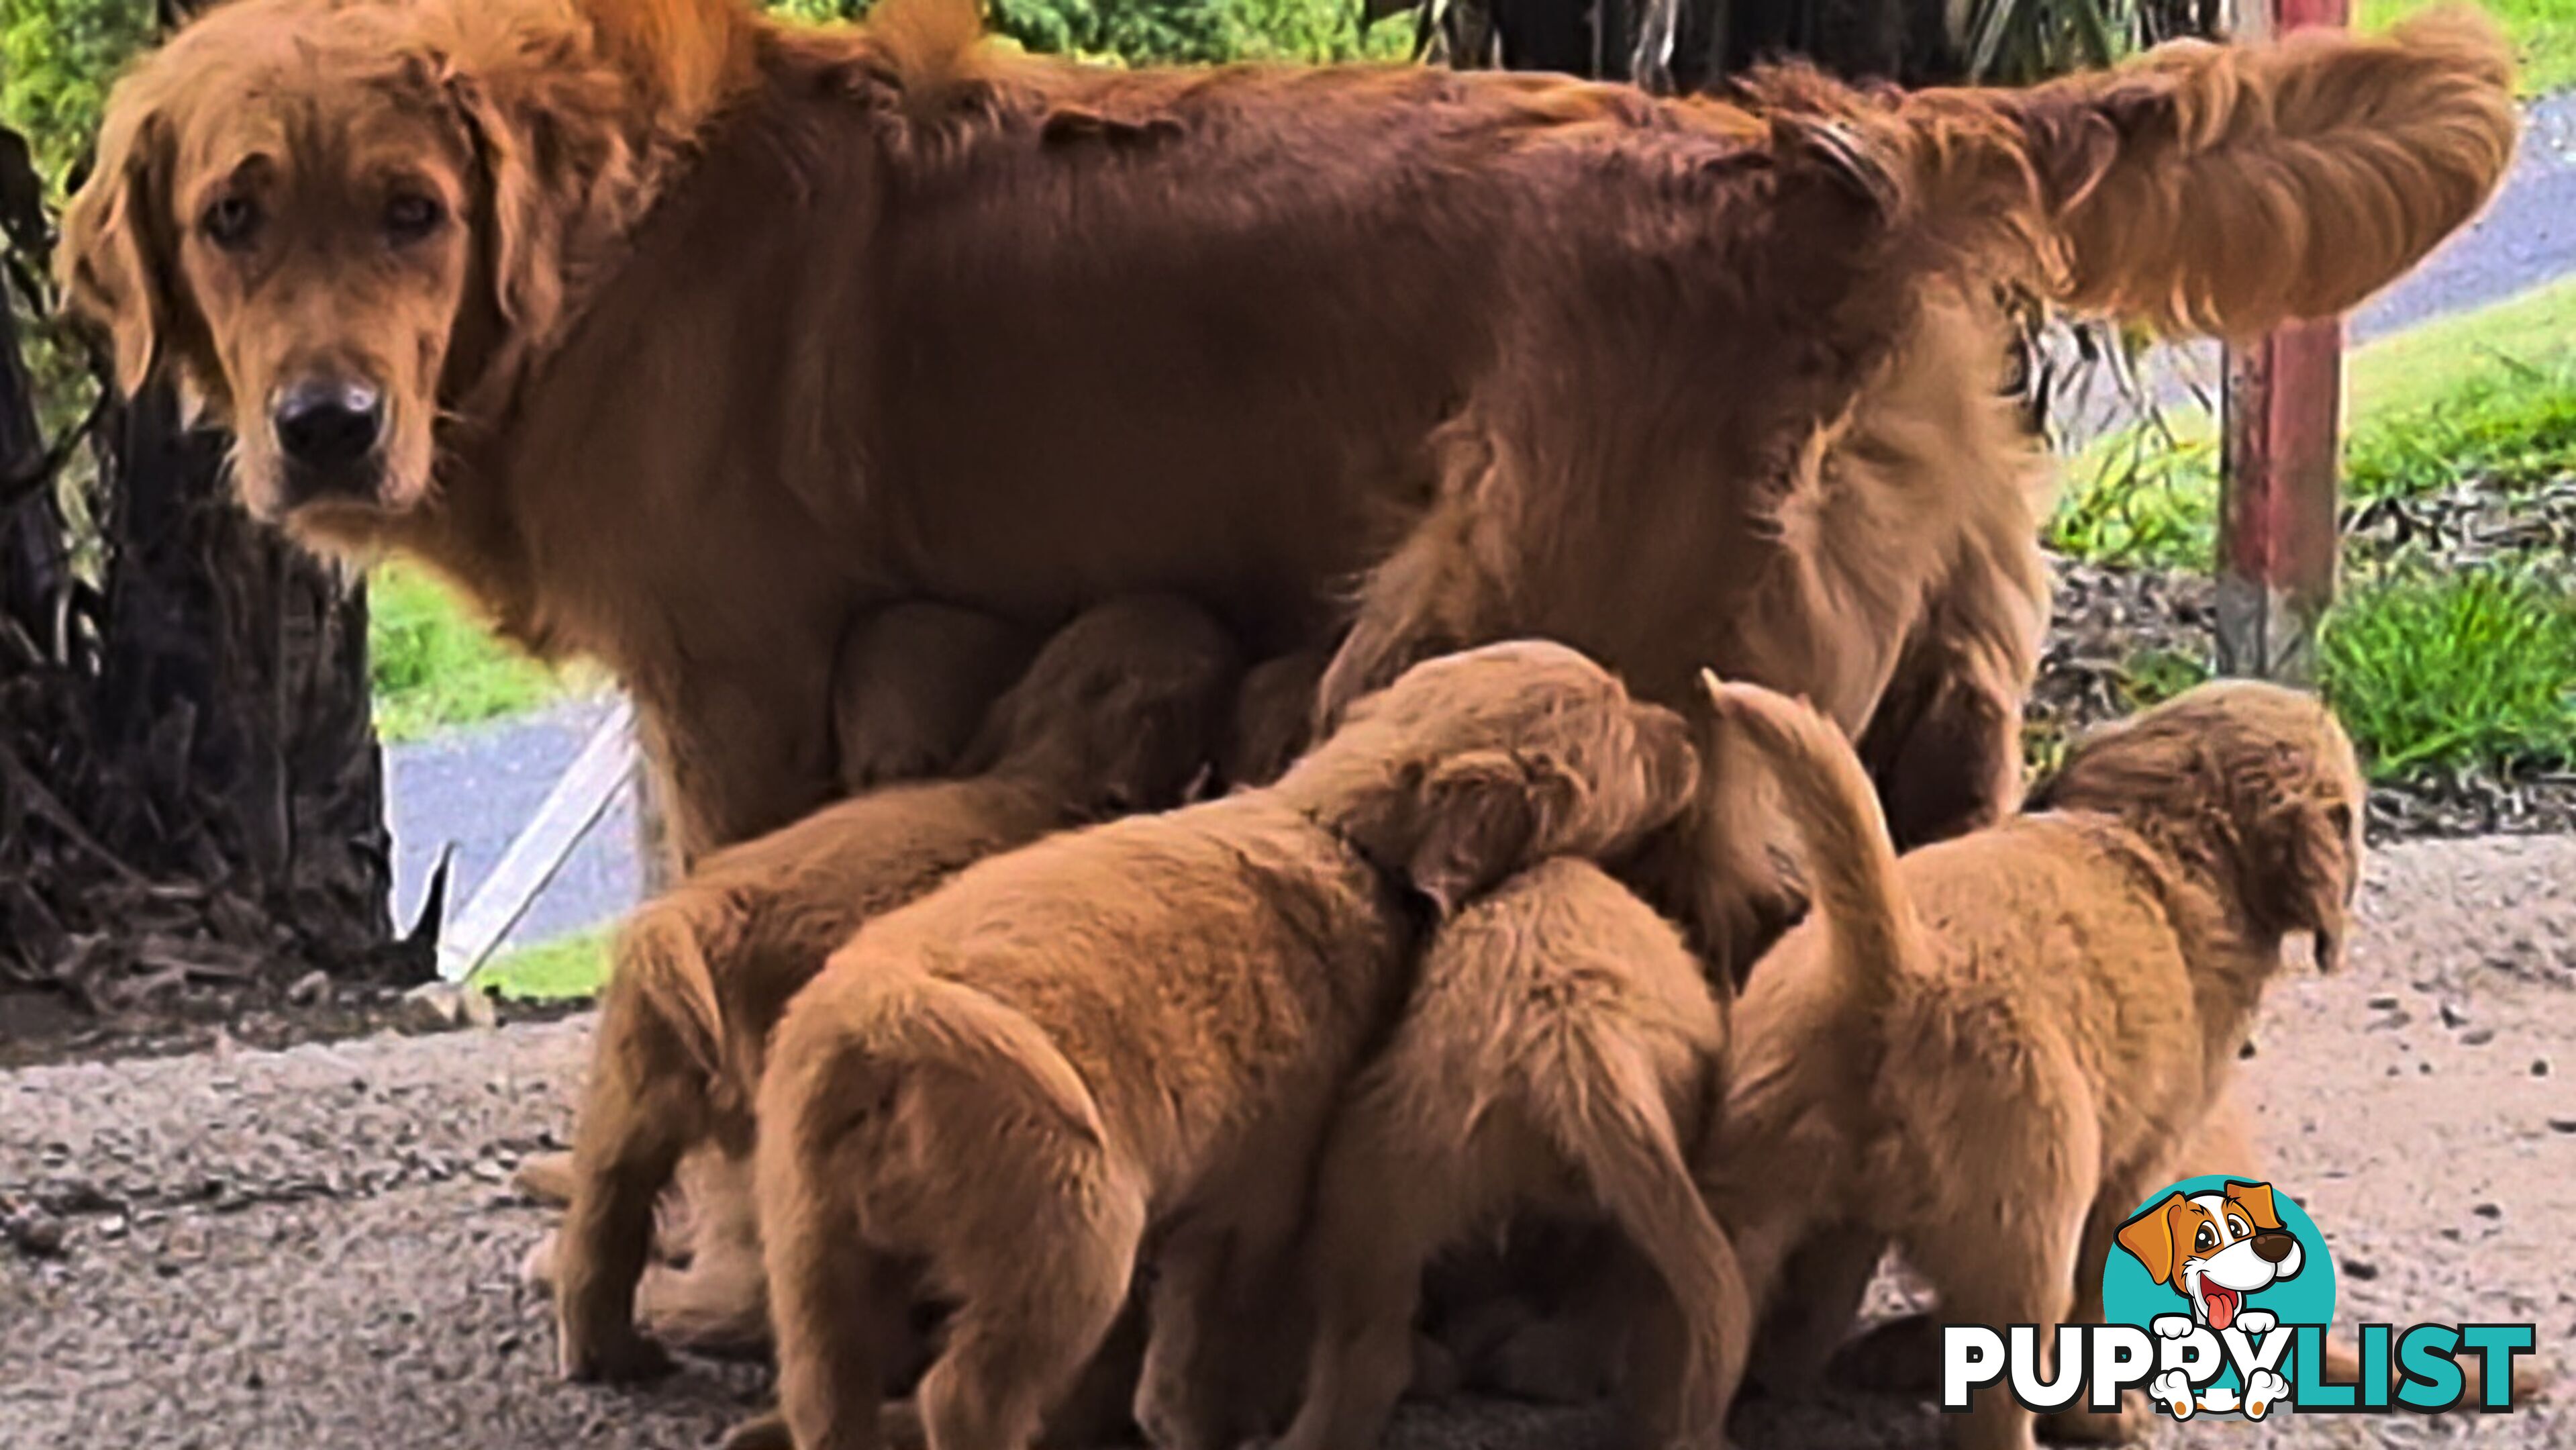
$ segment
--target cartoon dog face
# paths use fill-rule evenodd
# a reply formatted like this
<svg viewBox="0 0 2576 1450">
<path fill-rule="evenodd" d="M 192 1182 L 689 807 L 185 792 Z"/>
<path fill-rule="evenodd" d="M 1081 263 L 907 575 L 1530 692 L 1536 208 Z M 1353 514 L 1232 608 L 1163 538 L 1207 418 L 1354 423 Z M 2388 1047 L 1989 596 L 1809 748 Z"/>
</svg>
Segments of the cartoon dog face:
<svg viewBox="0 0 2576 1450">
<path fill-rule="evenodd" d="M 2156 1283 L 2171 1286 L 2189 1301 L 2195 1321 L 2221 1332 L 2237 1320 L 2249 1295 L 2300 1272 L 2304 1257 L 2296 1236 L 2285 1229 L 2275 1209 L 2270 1185 L 2229 1181 L 2220 1193 L 2174 1194 L 2120 1226 L 2116 1241 L 2145 1267 Z"/>
</svg>

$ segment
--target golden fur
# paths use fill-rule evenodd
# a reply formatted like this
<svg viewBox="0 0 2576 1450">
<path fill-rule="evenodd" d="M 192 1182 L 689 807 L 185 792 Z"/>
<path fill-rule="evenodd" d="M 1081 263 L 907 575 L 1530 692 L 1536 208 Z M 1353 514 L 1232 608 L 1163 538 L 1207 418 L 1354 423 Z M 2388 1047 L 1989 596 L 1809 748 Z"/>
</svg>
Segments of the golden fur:
<svg viewBox="0 0 2576 1450">
<path fill-rule="evenodd" d="M 1400 1010 L 1419 946 L 1417 897 L 1442 914 L 1546 856 L 1616 854 L 1683 808 L 1697 773 L 1682 723 L 1561 645 L 1523 641 L 1430 661 L 1355 708 L 1342 728 L 1267 789 L 1053 838 L 969 869 L 917 904 L 871 921 L 797 997 L 779 1024 L 759 1097 L 758 1179 L 785 1427 L 803 1448 L 876 1443 L 882 1333 L 915 1289 L 954 1305 L 945 1346 L 916 1397 L 931 1443 L 946 1450 L 1026 1446 L 1118 1312 L 1149 1237 L 1155 1264 L 1137 1417 L 1160 1446 L 1230 1446 L 1244 1429 L 1226 1395 L 1247 1286 L 1267 1283 L 1301 1221 L 1314 1152 L 1346 1077 Z"/>
<path fill-rule="evenodd" d="M 1240 670 L 1233 641 L 1199 609 L 1176 600 L 1151 598 L 1105 604 L 1080 616 L 1037 654 L 1024 679 L 994 707 L 989 759 L 973 779 L 889 786 L 708 858 L 684 882 L 638 912 L 622 930 L 575 1138 L 569 1212 L 553 1262 L 563 1372 L 574 1378 L 629 1378 L 663 1368 L 662 1354 L 633 1327 L 634 1292 L 650 1246 L 653 1207 L 682 1152 L 705 1140 L 742 1165 L 752 1150 L 751 1105 L 772 1024 L 830 953 L 865 922 L 921 896 L 961 867 L 1064 828 L 1178 801 L 1211 752 Z M 758 1227 L 742 1193 L 717 1176 L 697 1207 L 717 1231 L 698 1236 L 697 1294 L 674 1305 L 687 1321 L 731 1324 L 758 1310 L 756 1287 L 743 1279 Z M 861 699 L 907 699 L 900 673 L 853 676 Z M 913 657 L 892 639 L 915 614 L 887 622 L 880 664 Z"/>
<path fill-rule="evenodd" d="M 2002 1326 L 2100 1321 L 2101 1266 L 2114 1230 L 2175 1165 L 2230 1073 L 2288 933 L 2314 932 L 2321 966 L 2336 963 L 2361 865 L 2364 786 L 2350 742 L 2322 703 L 2293 691 L 2247 682 L 2205 686 L 2082 742 L 2029 816 L 1898 859 L 1860 766 L 1836 731 L 1811 711 L 1755 686 L 1711 684 L 1717 732 L 1736 734 L 1767 766 L 1805 843 L 1817 912 L 1759 963 L 1736 1010 L 1737 1051 L 1726 1103 L 1695 1161 L 1711 1206 L 1737 1246 L 1755 1306 L 1774 1311 L 1760 1341 L 1771 1375 L 1792 1382 L 1809 1376 L 1847 1329 L 1882 1248 L 1893 1241 L 1936 1288 L 1943 1320 Z M 1962 1424 L 1962 1446 L 2022 1450 L 2033 1445 L 2033 1415 L 2005 1394 L 1987 1393 Z M 2116 1417 L 2058 1416 L 2064 1432 L 2098 1437 L 2120 1429 Z"/>
<path fill-rule="evenodd" d="M 1468 907 L 1435 935 L 1393 1040 L 1346 1094 L 1321 1163 L 1312 1259 L 1320 1312 L 1303 1406 L 1281 1450 L 1328 1450 L 1377 1444 L 1410 1374 L 1412 1330 L 1424 1266 L 1433 1254 L 1532 1206 L 1613 1219 L 1655 1270 L 1685 1332 L 1678 1342 L 1636 1346 L 1674 1363 L 1675 1404 L 1640 1406 L 1644 1445 L 1723 1446 L 1722 1416 L 1742 1367 L 1748 1306 L 1733 1251 L 1701 1201 L 1684 1157 L 1717 1097 L 1724 1035 L 1722 1012 L 1678 931 L 1592 863 L 1562 858 L 1534 867 Z"/>
<path fill-rule="evenodd" d="M 793 30 L 730 0 L 232 0 L 195 20 L 113 92 L 95 174 L 70 206 L 60 261 L 74 306 L 109 326 L 127 385 L 164 371 L 235 436 L 241 496 L 318 548 L 410 551 L 464 584 L 517 641 L 606 660 L 638 701 L 684 857 L 791 822 L 831 794 L 830 661 L 851 619 L 897 598 L 942 598 L 1040 629 L 1109 594 L 1163 588 L 1201 597 L 1263 653 L 1325 640 L 1356 576 L 1355 623 L 1323 685 L 1322 716 L 1434 650 L 1525 633 L 1565 639 L 1673 702 L 1701 664 L 1812 696 L 1907 791 L 1897 829 L 1924 840 L 2000 816 L 2044 601 L 2032 539 L 2038 466 L 2000 401 L 1995 281 L 2023 280 L 2072 304 L 2238 333 L 2350 305 L 2462 223 L 2505 169 L 2516 131 L 2501 41 L 2466 11 L 2415 17 L 2387 38 L 2301 37 L 2268 51 L 2186 47 L 2037 90 L 1865 98 L 1808 74 L 1774 73 L 1737 101 L 1671 99 L 1552 77 L 1378 67 L 1107 70 L 983 49 L 966 0 L 890 0 L 862 30 Z M 287 383 L 363 381 L 386 399 L 382 443 L 364 467 L 317 480 L 282 467 L 266 414 Z M 1722 923 L 1748 914 L 1723 880 L 1700 893 Z M 217 214 L 260 223 L 218 245 Z"/>
</svg>

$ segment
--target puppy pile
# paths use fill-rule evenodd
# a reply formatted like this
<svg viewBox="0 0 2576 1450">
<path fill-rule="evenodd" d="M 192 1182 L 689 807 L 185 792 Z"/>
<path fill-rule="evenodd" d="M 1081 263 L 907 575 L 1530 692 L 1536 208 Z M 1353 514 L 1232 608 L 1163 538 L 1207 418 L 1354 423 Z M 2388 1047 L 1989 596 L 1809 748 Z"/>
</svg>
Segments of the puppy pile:
<svg viewBox="0 0 2576 1450">
<path fill-rule="evenodd" d="M 1189 603 L 1149 596 L 1091 609 L 1033 654 L 939 610 L 889 610 L 843 650 L 837 721 L 856 796 L 775 834 L 714 855 L 624 930 L 570 1160 L 531 1164 L 529 1186 L 569 1200 L 565 1226 L 532 1267 L 554 1283 L 565 1373 L 624 1380 L 668 1367 L 654 1335 L 776 1353 L 779 1408 L 734 1432 L 736 1447 L 927 1444 L 945 1450 L 1099 1443 L 1137 1424 L 1155 1445 L 1205 1450 L 1273 1437 L 1291 1450 L 1373 1445 L 1414 1376 L 1423 1271 L 1434 1258 L 1531 1211 L 1600 1221 L 1622 1244 L 1599 1268 L 1635 1443 L 1717 1447 L 1747 1367 L 1773 1391 L 1807 1384 L 1854 1327 L 1863 1288 L 1891 1246 L 1937 1289 L 1942 1320 L 2046 1326 L 2091 1318 L 2109 1239 L 2210 1113 L 2289 934 L 2312 933 L 2321 967 L 2337 962 L 2361 859 L 2361 777 L 2342 729 L 2313 699 L 2260 684 L 2210 685 L 2082 744 L 2015 820 L 1899 858 L 1864 770 L 1838 729 L 1799 702 L 1711 677 L 1695 720 L 1643 701 L 1579 652 L 1543 641 L 1503 643 L 1419 663 L 1298 754 L 1316 660 L 1244 665 L 1230 636 Z M 1660 883 L 1705 820 L 1773 810 L 1796 838 L 1815 909 L 1737 984 L 1712 977 L 1689 934 L 1629 884 L 1650 856 Z M 1019 679 L 982 718 L 905 688 L 906 663 L 981 645 Z M 1961 1427 L 1964 1444 L 2029 1447 L 2038 1427 L 2008 1396 L 1986 1395 Z M 685 1165 L 694 1221 L 656 1233 L 656 1204 Z M 2120 1424 L 2051 1426 L 2100 1439 Z"/>
</svg>

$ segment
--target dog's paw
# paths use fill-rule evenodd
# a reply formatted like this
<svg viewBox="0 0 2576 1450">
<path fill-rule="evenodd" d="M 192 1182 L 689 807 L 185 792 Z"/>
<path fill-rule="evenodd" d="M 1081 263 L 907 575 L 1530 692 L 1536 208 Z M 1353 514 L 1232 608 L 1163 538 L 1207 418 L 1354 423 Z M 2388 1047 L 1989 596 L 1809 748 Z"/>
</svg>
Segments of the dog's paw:
<svg viewBox="0 0 2576 1450">
<path fill-rule="evenodd" d="M 2150 1327 L 2153 1333 L 2164 1339 L 2177 1340 L 2189 1337 L 2197 1327 L 2194 1320 L 2188 1315 L 2180 1314 L 2159 1315 L 2150 1321 Z"/>
<path fill-rule="evenodd" d="M 571 1199 L 574 1174 L 572 1152 L 554 1151 L 532 1155 L 522 1160 L 512 1176 L 512 1186 L 518 1193 L 541 1204 L 559 1207 L 568 1205 Z"/>
<path fill-rule="evenodd" d="M 2208 1413 L 2219 1414 L 2234 1413 L 2240 1406 L 2239 1391 L 2234 1387 L 2214 1385 L 2200 1393 L 2199 1408 Z"/>
<path fill-rule="evenodd" d="M 2149 1392 L 2177 1421 L 2189 1419 L 2198 1407 L 2189 1376 L 2179 1368 L 2164 1372 L 2150 1381 Z"/>
<path fill-rule="evenodd" d="M 2271 1332 L 2278 1324 L 2277 1316 L 2269 1311 L 2249 1308 L 2241 1311 L 2236 1315 L 2232 1326 L 2250 1337 L 2258 1338 Z"/>
<path fill-rule="evenodd" d="M 554 1268 L 558 1238 L 556 1233 L 548 1232 L 532 1245 L 521 1262 L 519 1273 L 523 1287 L 540 1294 L 550 1293 L 554 1286 Z"/>
<path fill-rule="evenodd" d="M 2286 1409 L 2291 1387 L 2283 1376 L 2268 1370 L 2257 1370 L 2249 1376 L 2243 1402 L 2244 1414 L 2249 1420 L 2260 1420 L 2277 1405 Z"/>
<path fill-rule="evenodd" d="M 630 1330 L 622 1334 L 604 1335 L 589 1343 L 567 1337 L 559 1360 L 563 1378 L 574 1383 L 633 1384 L 666 1376 L 677 1367 L 661 1344 Z"/>
<path fill-rule="evenodd" d="M 783 1416 L 778 1411 L 771 1411 L 739 1423 L 727 1431 L 720 1443 L 720 1450 L 796 1450 L 793 1436 Z"/>
</svg>

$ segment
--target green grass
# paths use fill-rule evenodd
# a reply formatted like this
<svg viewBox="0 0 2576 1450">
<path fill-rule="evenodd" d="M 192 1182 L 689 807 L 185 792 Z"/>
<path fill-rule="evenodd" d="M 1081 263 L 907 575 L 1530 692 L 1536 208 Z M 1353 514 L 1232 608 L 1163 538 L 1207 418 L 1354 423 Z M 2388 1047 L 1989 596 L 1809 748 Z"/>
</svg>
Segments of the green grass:
<svg viewBox="0 0 2576 1450">
<path fill-rule="evenodd" d="M 2348 497 L 2359 499 L 2435 492 L 2468 480 L 2511 491 L 2576 472 L 2576 278 L 2364 345 L 2349 356 L 2347 373 L 2348 431 L 2344 453 Z M 2051 548 L 2088 561 L 2170 569 L 2207 569 L 2215 555 L 2218 456 L 2216 424 L 2204 411 L 2175 409 L 2162 422 L 2119 431 L 2086 448 L 2067 467 L 2071 487 L 2046 531 Z"/>
<path fill-rule="evenodd" d="M 2514 44 L 2520 61 L 2519 86 L 2525 96 L 2538 96 L 2576 86 L 2576 5 L 2569 0 L 2481 0 L 2482 6 L 2495 16 Z M 2359 0 L 2354 17 L 2357 27 L 2367 31 L 2383 30 L 2400 18 L 2438 0 Z"/>
<path fill-rule="evenodd" d="M 2437 777 L 2471 771 L 2501 774 L 2576 764 L 2576 602 L 2563 557 L 2527 556 L 2445 575 L 2350 555 L 2357 561 L 2320 644 L 2320 681 L 2382 779 Z M 2357 501 L 2435 493 L 2467 485 L 2511 499 L 2576 474 L 2576 279 L 2409 331 L 2353 352 L 2347 369 L 2351 423 L 2345 449 L 2347 496 Z M 2194 411 L 2097 442 L 2069 470 L 2077 484 L 2048 527 L 2052 547 L 2091 561 L 2206 572 L 2215 558 L 2217 431 L 2208 416 Z M 2143 655 L 2127 664 L 2123 689 L 2142 707 L 2197 681 L 2201 661 Z"/>
<path fill-rule="evenodd" d="M 2557 768 L 2576 760 L 2576 598 L 2562 578 L 2490 568 L 2443 577 L 2402 579 L 2368 586 L 2350 596 L 2329 619 L 2321 643 L 2320 678 L 2328 697 L 2383 780 L 2474 771 L 2510 774 L 2534 766 Z"/>
<path fill-rule="evenodd" d="M 396 563 L 378 568 L 369 579 L 370 667 L 378 732 L 388 740 L 413 739 L 441 728 L 478 722 L 527 710 L 558 697 L 579 681 L 552 671 L 497 640 L 481 620 L 446 587 L 419 570 Z"/>
<path fill-rule="evenodd" d="M 596 929 L 505 953 L 486 964 L 473 978 L 474 983 L 509 1000 L 543 1002 L 586 999 L 595 996 L 608 977 L 611 936 L 607 929 Z"/>
</svg>

